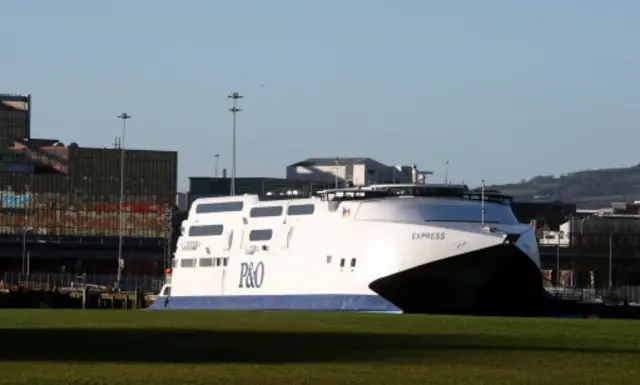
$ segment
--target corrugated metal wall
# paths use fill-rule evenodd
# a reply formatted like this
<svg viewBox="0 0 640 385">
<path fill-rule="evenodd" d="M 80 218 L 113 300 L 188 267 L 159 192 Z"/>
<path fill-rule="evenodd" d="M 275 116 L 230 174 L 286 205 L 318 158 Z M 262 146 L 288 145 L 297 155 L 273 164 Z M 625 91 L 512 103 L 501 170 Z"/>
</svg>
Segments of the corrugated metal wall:
<svg viewBox="0 0 640 385">
<path fill-rule="evenodd" d="M 71 149 L 69 153 L 71 160 L 71 175 L 11 173 L 0 173 L 0 234 L 21 234 L 24 226 L 31 228 L 30 232 L 43 235 L 74 236 L 119 236 L 120 162 L 120 151 L 103 149 Z M 125 160 L 125 188 L 123 212 L 124 236 L 150 238 L 167 237 L 171 222 L 170 213 L 175 204 L 177 180 L 177 152 L 136 151 L 126 151 Z"/>
<path fill-rule="evenodd" d="M 125 150 L 125 170 L 124 174 L 126 194 L 141 195 L 154 195 L 161 196 L 167 203 L 173 201 L 177 188 L 177 152 L 134 150 Z M 114 149 L 100 149 L 79 148 L 70 150 L 70 159 L 71 163 L 70 172 L 73 184 L 81 187 L 83 192 L 96 193 L 119 194 L 120 186 L 120 169 L 121 151 Z"/>
</svg>

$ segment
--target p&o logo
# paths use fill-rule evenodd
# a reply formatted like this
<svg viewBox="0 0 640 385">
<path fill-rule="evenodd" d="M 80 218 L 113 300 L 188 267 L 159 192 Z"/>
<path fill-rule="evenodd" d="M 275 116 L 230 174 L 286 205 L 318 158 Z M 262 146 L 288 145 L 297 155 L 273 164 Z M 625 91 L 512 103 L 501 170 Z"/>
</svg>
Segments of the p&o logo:
<svg viewBox="0 0 640 385">
<path fill-rule="evenodd" d="M 258 262 L 255 266 L 253 262 L 243 262 L 241 265 L 240 277 L 239 284 L 239 288 L 259 288 L 262 286 L 264 278 L 265 270 L 263 262 Z"/>
</svg>

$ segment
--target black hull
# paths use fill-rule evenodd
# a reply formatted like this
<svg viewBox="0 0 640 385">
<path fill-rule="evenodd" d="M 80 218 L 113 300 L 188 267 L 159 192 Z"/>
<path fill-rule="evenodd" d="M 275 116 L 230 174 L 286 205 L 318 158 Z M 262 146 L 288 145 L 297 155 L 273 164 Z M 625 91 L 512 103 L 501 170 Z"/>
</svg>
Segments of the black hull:
<svg viewBox="0 0 640 385">
<path fill-rule="evenodd" d="M 544 289 L 540 270 L 528 256 L 513 244 L 504 244 L 426 264 L 379 279 L 370 284 L 371 289 L 407 313 L 469 314 L 482 315 L 543 316 L 549 314 L 549 304 L 553 299 Z"/>
</svg>

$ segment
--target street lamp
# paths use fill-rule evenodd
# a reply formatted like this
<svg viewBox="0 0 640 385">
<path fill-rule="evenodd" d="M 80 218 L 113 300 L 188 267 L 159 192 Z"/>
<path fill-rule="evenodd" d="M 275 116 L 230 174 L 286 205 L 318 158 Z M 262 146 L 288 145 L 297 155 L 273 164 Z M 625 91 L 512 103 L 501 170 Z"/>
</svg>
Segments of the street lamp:
<svg viewBox="0 0 640 385">
<path fill-rule="evenodd" d="M 26 249 L 26 237 L 28 232 L 33 230 L 33 228 L 29 227 L 25 225 L 23 225 L 22 242 L 22 274 L 26 274 L 28 277 L 28 272 L 29 270 L 27 266 L 28 264 L 26 261 L 27 252 Z"/>
<path fill-rule="evenodd" d="M 237 103 L 238 99 L 244 98 L 238 92 L 234 92 L 227 97 L 233 100 L 233 107 L 229 109 L 233 115 L 233 122 L 232 159 L 232 168 L 231 191 L 231 196 L 235 196 L 235 189 L 236 167 L 236 116 L 238 112 L 243 110 L 237 107 Z"/>
<path fill-rule="evenodd" d="M 122 252 L 123 250 L 123 232 L 124 224 L 122 210 L 124 203 L 124 177 L 125 155 L 125 140 L 126 136 L 127 120 L 132 117 L 125 112 L 124 112 L 116 118 L 122 119 L 121 155 L 120 153 L 120 187 L 119 210 L 118 209 L 119 217 L 119 234 L 118 257 L 117 277 L 115 285 L 116 291 L 120 291 L 121 272 L 123 264 Z"/>
<path fill-rule="evenodd" d="M 612 287 L 612 252 L 613 246 L 612 239 L 613 231 L 609 231 L 609 261 L 608 282 L 608 295 L 611 295 Z"/>
<path fill-rule="evenodd" d="M 444 181 L 445 184 L 449 183 L 448 182 L 448 171 L 449 163 L 448 159 L 445 163 Z"/>
</svg>

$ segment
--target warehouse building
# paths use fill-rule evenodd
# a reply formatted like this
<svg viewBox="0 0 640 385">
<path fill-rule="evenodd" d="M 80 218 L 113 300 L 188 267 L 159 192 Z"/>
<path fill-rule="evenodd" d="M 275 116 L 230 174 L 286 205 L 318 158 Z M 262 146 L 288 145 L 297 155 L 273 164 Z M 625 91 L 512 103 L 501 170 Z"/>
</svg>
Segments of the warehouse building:
<svg viewBox="0 0 640 385">
<path fill-rule="evenodd" d="M 25 253 L 29 261 L 28 272 L 83 272 L 105 274 L 116 273 L 121 219 L 123 227 L 125 273 L 161 273 L 168 262 L 174 230 L 177 181 L 177 151 L 125 150 L 123 216 L 119 216 L 121 148 L 87 148 L 74 143 L 65 144 L 56 140 L 31 138 L 30 109 L 25 112 L 15 106 L 21 101 L 0 96 L 0 108 L 6 112 L 0 115 L 0 244 L 0 272 L 25 272 Z M 30 108 L 30 98 L 23 102 Z"/>
</svg>

